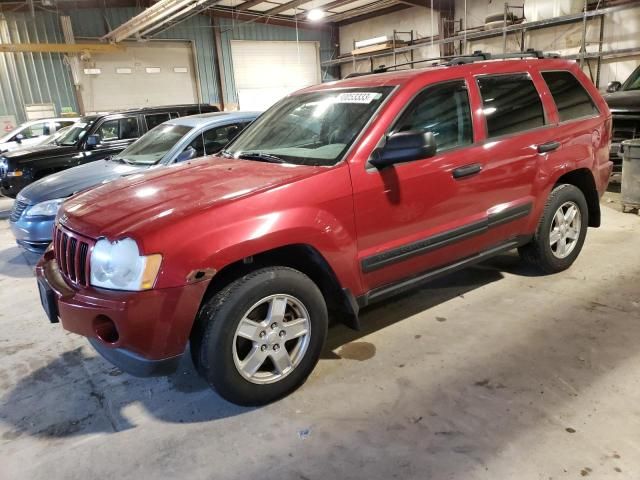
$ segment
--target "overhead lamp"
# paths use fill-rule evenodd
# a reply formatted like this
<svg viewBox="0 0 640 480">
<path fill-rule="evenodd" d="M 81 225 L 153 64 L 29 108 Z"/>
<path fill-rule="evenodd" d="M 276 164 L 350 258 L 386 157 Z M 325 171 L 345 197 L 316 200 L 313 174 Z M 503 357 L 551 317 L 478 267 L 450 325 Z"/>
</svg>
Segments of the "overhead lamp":
<svg viewBox="0 0 640 480">
<path fill-rule="evenodd" d="M 310 10 L 309 10 L 307 14 L 307 19 L 311 21 L 318 21 L 325 17 L 326 14 L 327 13 L 320 9 L 315 8 Z"/>
</svg>

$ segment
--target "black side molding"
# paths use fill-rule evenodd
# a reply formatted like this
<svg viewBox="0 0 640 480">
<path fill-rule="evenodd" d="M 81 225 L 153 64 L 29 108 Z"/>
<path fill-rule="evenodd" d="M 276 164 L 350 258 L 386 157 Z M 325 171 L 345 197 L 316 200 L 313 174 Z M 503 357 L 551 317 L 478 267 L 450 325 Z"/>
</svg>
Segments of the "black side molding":
<svg viewBox="0 0 640 480">
<path fill-rule="evenodd" d="M 403 261 L 414 256 L 425 254 L 434 250 L 448 246 L 471 237 L 485 233 L 490 228 L 496 227 L 529 215 L 533 205 L 531 203 L 510 208 L 496 213 L 491 213 L 486 219 L 444 232 L 367 257 L 361 260 L 361 269 L 365 274 L 391 264 Z"/>
<path fill-rule="evenodd" d="M 484 251 L 450 264 L 430 270 L 418 275 L 392 284 L 379 287 L 368 292 L 357 299 L 361 308 L 373 303 L 414 288 L 420 284 L 427 283 L 443 276 L 473 265 L 488 259 L 494 256 L 501 254 L 525 244 L 530 240 L 530 236 L 523 236 L 511 240 Z"/>
</svg>

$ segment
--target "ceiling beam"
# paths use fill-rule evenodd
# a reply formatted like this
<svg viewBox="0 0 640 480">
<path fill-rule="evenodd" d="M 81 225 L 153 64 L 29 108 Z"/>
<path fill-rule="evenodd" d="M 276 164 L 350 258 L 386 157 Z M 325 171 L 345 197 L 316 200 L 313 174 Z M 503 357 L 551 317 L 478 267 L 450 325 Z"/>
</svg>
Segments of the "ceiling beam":
<svg viewBox="0 0 640 480">
<path fill-rule="evenodd" d="M 74 44 L 44 43 L 19 43 L 17 44 L 0 44 L 0 53 L 23 52 L 46 53 L 81 53 L 85 52 L 92 53 L 112 53 L 126 50 L 124 46 L 104 43 L 78 43 Z"/>
<path fill-rule="evenodd" d="M 265 15 L 263 12 L 256 12 L 252 11 L 242 12 L 224 7 L 213 7 L 206 12 L 213 17 L 226 18 L 238 21 L 250 21 L 252 22 L 291 27 L 297 26 L 301 28 L 315 30 L 325 30 L 331 28 L 330 24 L 319 22 L 309 22 L 301 19 L 297 19 L 292 16 L 288 17 L 279 16 L 277 17 Z"/>
<path fill-rule="evenodd" d="M 303 4 L 307 3 L 311 0 L 293 0 L 273 8 L 264 12 L 264 14 L 269 15 L 275 15 L 290 9 L 294 9 Z"/>
<path fill-rule="evenodd" d="M 265 2 L 263 1 L 265 0 L 249 0 L 235 7 L 237 11 L 238 10 L 245 11 L 250 9 L 250 8 Z"/>
<path fill-rule="evenodd" d="M 355 11 L 353 16 L 342 19 L 337 21 L 337 25 L 342 26 L 363 21 L 369 19 L 381 16 L 387 14 L 411 8 L 411 5 L 408 5 L 404 2 L 398 2 L 398 4 L 382 8 L 381 9 L 363 13 L 358 15 Z M 334 17 L 326 17 L 330 21 L 336 21 L 331 19 Z M 348 13 L 350 11 L 345 11 L 344 14 Z"/>
</svg>

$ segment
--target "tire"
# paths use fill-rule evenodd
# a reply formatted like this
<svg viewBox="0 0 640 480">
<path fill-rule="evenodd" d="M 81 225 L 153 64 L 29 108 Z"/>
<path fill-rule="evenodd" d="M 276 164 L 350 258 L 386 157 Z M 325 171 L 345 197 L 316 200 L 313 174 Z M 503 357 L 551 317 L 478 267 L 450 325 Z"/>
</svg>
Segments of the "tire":
<svg viewBox="0 0 640 480">
<path fill-rule="evenodd" d="M 545 273 L 551 274 L 565 270 L 573 264 L 582 249 L 586 236 L 588 225 L 588 208 L 586 200 L 581 190 L 571 184 L 560 184 L 553 189 L 548 198 L 534 237 L 530 243 L 518 249 L 520 256 L 527 262 Z M 556 216 L 561 208 L 570 217 L 569 209 L 574 207 L 577 211 L 573 218 L 578 220 L 579 224 L 574 221 L 565 225 L 564 231 L 561 227 L 562 223 Z M 559 239 L 557 243 L 552 243 L 555 238 Z M 562 249 L 563 242 L 566 248 Z M 567 220 L 567 215 L 563 218 Z"/>
<path fill-rule="evenodd" d="M 227 400 L 239 405 L 250 406 L 264 405 L 284 397 L 302 385 L 318 361 L 327 336 L 328 315 L 324 297 L 314 282 L 301 272 L 287 267 L 270 267 L 257 270 L 234 281 L 205 302 L 201 309 L 194 333 L 191 343 L 192 354 L 196 368 L 209 385 Z"/>
</svg>

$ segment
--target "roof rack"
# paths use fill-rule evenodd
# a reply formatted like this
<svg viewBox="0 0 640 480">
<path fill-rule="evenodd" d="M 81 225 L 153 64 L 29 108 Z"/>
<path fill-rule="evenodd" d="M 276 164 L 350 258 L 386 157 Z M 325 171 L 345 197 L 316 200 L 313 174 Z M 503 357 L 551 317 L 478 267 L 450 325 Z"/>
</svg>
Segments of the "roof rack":
<svg viewBox="0 0 640 480">
<path fill-rule="evenodd" d="M 344 78 L 350 78 L 380 73 L 384 73 L 399 67 L 414 65 L 420 63 L 432 62 L 432 66 L 452 66 L 469 64 L 480 61 L 533 58 L 539 59 L 550 58 L 560 58 L 560 55 L 556 53 L 545 53 L 539 50 L 529 49 L 523 52 L 500 54 L 492 54 L 488 52 L 475 51 L 471 54 L 465 55 L 435 57 L 407 62 L 388 66 L 382 65 L 370 72 L 359 73 L 355 72 L 349 74 Z M 447 60 L 447 61 L 438 63 L 439 60 Z"/>
</svg>

